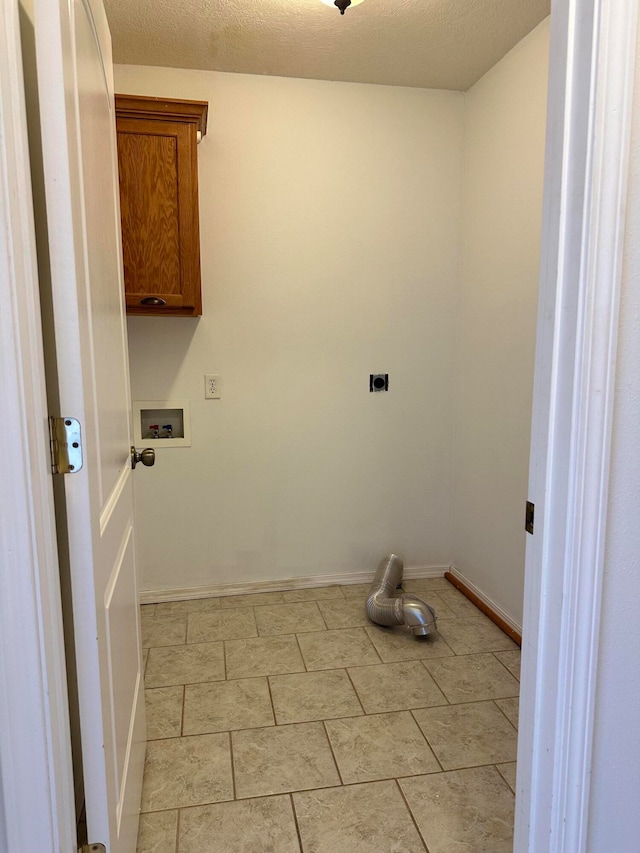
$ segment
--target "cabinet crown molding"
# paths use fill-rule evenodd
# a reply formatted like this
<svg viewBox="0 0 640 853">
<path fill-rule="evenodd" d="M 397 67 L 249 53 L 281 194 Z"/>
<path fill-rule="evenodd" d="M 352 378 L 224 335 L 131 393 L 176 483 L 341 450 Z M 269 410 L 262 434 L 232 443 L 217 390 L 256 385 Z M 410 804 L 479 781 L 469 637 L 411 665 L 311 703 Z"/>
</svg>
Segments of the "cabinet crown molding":
<svg viewBox="0 0 640 853">
<path fill-rule="evenodd" d="M 208 101 L 173 99 L 135 95 L 115 94 L 115 101 L 116 112 L 120 118 L 152 118 L 156 120 L 178 121 L 195 124 L 203 137 L 206 135 L 208 114 Z"/>
</svg>

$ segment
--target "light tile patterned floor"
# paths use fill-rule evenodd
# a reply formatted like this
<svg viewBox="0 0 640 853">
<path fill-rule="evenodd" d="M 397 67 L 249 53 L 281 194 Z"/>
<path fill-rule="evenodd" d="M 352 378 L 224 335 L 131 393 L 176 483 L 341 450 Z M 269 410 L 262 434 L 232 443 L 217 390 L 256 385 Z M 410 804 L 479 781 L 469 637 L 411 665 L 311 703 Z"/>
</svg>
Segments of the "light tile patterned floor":
<svg viewBox="0 0 640 853">
<path fill-rule="evenodd" d="M 430 853 L 511 853 L 515 778 L 520 653 L 515 644 L 443 578 L 404 582 L 406 590 L 421 596 L 437 609 L 440 631 L 431 637 L 418 639 L 406 628 L 386 629 L 371 625 L 363 614 L 367 586 L 329 587 L 142 606 L 148 739 L 138 853 Z"/>
</svg>

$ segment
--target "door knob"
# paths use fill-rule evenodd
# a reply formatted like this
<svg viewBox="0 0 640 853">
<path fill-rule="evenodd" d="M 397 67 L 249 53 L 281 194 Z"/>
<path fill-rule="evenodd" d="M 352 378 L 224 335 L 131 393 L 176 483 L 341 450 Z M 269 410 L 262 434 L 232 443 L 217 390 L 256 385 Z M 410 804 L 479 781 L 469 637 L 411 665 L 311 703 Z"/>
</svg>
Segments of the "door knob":
<svg viewBox="0 0 640 853">
<path fill-rule="evenodd" d="M 155 450 L 152 448 L 145 448 L 140 452 L 136 451 L 135 447 L 131 445 L 131 466 L 133 470 L 140 461 L 145 466 L 149 467 L 154 465 L 155 461 Z"/>
</svg>

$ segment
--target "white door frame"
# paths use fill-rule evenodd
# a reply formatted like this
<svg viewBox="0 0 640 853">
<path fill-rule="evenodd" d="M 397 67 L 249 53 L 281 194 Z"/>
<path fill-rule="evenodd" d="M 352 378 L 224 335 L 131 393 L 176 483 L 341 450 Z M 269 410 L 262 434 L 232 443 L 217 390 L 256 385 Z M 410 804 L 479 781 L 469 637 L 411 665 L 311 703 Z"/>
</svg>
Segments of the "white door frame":
<svg viewBox="0 0 640 853">
<path fill-rule="evenodd" d="M 566 0 L 553 6 L 543 238 L 530 469 L 530 498 L 536 505 L 535 534 L 527 542 L 522 688 L 518 760 L 516 831 L 514 849 L 518 853 L 581 853 L 586 850 L 596 671 L 600 631 L 600 614 L 622 254 L 625 218 L 638 7 L 638 0 Z"/>
<path fill-rule="evenodd" d="M 44 368 L 28 150 L 17 1 L 0 0 L 0 306 L 0 408 L 3 420 L 0 467 L 0 851 L 72 851 L 77 848 L 64 649 L 50 463 L 48 457 Z"/>
<path fill-rule="evenodd" d="M 536 534 L 528 541 L 525 602 L 523 674 L 515 850 L 519 853 L 579 853 L 584 850 L 588 808 L 595 668 L 599 633 L 599 607 L 608 472 L 618 296 L 638 0 L 557 0 L 553 8 L 542 278 L 535 382 L 530 495 L 537 505 Z M 1 476 L 0 669 L 0 833 L 0 850 L 75 850 L 75 832 L 64 662 L 50 478 L 47 473 L 44 387 L 16 0 L 0 0 L 0 278 L 1 392 L 5 417 Z"/>
</svg>

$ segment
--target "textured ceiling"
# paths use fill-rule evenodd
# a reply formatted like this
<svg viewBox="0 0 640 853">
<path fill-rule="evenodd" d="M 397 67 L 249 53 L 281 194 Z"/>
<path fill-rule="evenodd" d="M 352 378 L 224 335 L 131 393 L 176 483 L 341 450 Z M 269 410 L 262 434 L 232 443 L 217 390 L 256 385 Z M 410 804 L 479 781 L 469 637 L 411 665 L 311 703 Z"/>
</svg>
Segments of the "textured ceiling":
<svg viewBox="0 0 640 853">
<path fill-rule="evenodd" d="M 550 0 L 369 0 L 340 14 L 337 9 L 325 5 L 319 0 L 104 0 L 113 38 L 114 61 L 118 63 L 164 66 L 256 74 L 419 87 L 467 90 L 549 13 Z"/>
</svg>

